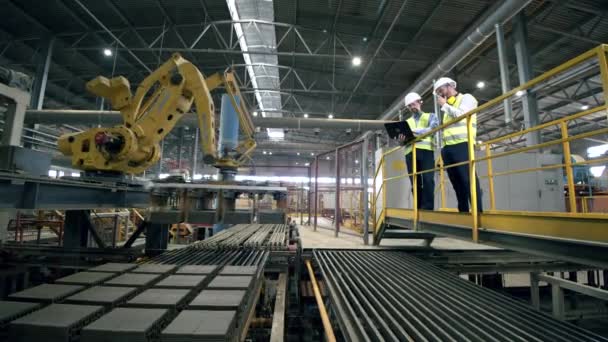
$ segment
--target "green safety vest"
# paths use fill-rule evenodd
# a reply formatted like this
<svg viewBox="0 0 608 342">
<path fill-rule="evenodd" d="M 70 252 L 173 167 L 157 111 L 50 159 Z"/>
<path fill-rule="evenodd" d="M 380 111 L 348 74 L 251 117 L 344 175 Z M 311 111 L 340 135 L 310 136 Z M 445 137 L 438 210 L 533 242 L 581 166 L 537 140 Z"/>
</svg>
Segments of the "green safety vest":
<svg viewBox="0 0 608 342">
<path fill-rule="evenodd" d="M 443 145 L 453 145 L 464 142 L 468 142 L 467 133 L 467 121 L 468 120 L 464 119 L 443 129 Z M 471 115 L 472 125 L 472 132 L 471 132 L 474 142 L 476 138 L 477 126 L 477 121 L 476 114 Z M 458 109 L 460 105 L 464 96 L 463 94 L 458 94 L 454 103 L 450 105 Z M 448 123 L 456 119 L 444 112 L 443 119 L 443 124 Z"/>
<path fill-rule="evenodd" d="M 419 128 L 428 128 L 430 120 L 430 113 L 422 113 L 417 123 L 413 116 L 406 120 L 408 124 L 412 130 Z M 416 149 L 428 150 L 433 151 L 433 134 L 419 141 L 416 141 Z M 405 148 L 405 155 L 411 153 L 412 149 L 412 144 L 408 144 Z"/>
</svg>

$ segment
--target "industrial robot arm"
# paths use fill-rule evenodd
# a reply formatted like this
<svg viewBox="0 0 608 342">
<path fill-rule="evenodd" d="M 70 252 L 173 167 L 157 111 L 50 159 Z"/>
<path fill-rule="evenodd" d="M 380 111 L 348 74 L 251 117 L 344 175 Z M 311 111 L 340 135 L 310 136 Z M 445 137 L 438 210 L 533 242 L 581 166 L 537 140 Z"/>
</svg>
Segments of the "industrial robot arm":
<svg viewBox="0 0 608 342">
<path fill-rule="evenodd" d="M 94 128 L 83 132 L 64 135 L 59 138 L 58 143 L 59 150 L 66 155 L 72 156 L 72 166 L 88 171 L 100 171 L 133 174 L 141 173 L 160 159 L 160 142 L 174 127 L 181 117 L 195 104 L 200 132 L 200 141 L 205 163 L 238 167 L 255 146 L 253 138 L 253 126 L 243 102 L 236 106 L 235 96 L 240 96 L 239 89 L 231 73 L 213 75 L 206 79 L 194 65 L 175 53 L 171 58 L 142 81 L 134 95 L 131 94 L 129 81 L 123 77 L 109 79 L 100 76 L 87 83 L 87 89 L 94 94 L 108 99 L 114 109 L 119 110 L 123 117 L 123 124 L 108 128 Z M 218 159 L 215 138 L 214 106 L 210 91 L 224 84 L 239 115 L 244 141 L 237 147 L 236 160 L 226 157 Z"/>
</svg>

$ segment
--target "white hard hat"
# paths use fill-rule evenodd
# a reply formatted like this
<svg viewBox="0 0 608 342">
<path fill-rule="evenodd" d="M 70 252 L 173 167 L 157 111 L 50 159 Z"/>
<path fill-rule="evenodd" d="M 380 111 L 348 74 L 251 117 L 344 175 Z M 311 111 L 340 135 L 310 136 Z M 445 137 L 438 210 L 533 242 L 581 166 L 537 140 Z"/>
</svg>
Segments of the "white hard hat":
<svg viewBox="0 0 608 342">
<path fill-rule="evenodd" d="M 446 77 L 441 77 L 435 82 L 433 91 L 436 92 L 436 90 L 442 86 L 447 85 L 445 84 L 450 84 L 456 87 L 457 83 L 453 79 Z"/>
<path fill-rule="evenodd" d="M 420 95 L 417 93 L 413 92 L 406 94 L 405 98 L 404 103 L 405 101 L 405 106 L 407 106 L 414 102 L 422 99 Z"/>
</svg>

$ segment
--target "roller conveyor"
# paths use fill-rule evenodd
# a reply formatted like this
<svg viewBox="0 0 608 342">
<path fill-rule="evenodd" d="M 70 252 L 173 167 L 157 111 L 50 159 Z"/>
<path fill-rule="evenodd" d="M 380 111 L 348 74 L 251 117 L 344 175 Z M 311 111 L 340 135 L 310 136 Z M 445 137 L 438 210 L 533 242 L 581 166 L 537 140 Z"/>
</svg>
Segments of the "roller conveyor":
<svg viewBox="0 0 608 342">
<path fill-rule="evenodd" d="M 426 341 L 606 341 L 606 339 L 568 323 L 560 321 L 535 310 L 531 306 L 488 289 L 483 288 L 416 258 L 400 252 L 366 251 L 314 251 L 314 255 L 327 285 L 332 304 L 343 332 L 348 341 L 403 341 L 407 340 Z"/>
</svg>

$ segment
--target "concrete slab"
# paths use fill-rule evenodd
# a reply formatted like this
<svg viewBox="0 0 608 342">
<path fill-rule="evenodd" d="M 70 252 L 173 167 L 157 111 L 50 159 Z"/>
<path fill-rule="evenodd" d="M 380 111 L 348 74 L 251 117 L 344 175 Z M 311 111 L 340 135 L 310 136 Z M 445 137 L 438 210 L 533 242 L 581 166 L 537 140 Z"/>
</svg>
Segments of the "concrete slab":
<svg viewBox="0 0 608 342">
<path fill-rule="evenodd" d="M 256 266 L 226 266 L 220 271 L 219 275 L 254 275 L 258 272 L 258 267 Z"/>
<path fill-rule="evenodd" d="M 188 304 L 188 309 L 227 310 L 237 310 L 243 302 L 245 298 L 246 291 L 242 290 L 205 290 L 198 294 L 192 302 Z"/>
<path fill-rule="evenodd" d="M 54 302 L 59 301 L 85 288 L 84 286 L 79 285 L 57 284 L 43 284 L 9 295 L 9 299 L 40 302 Z"/>
<path fill-rule="evenodd" d="M 161 335 L 162 342 L 171 341 L 178 341 L 182 342 L 187 341 L 201 340 L 210 341 L 225 341 L 229 340 L 234 324 L 236 313 L 235 311 L 220 311 L 184 310 L 164 329 Z"/>
<path fill-rule="evenodd" d="M 93 272 L 105 272 L 118 273 L 125 272 L 132 269 L 136 268 L 139 264 L 131 263 L 107 263 L 89 269 L 86 271 Z"/>
<path fill-rule="evenodd" d="M 199 287 L 203 284 L 207 277 L 206 275 L 171 275 L 166 278 L 162 280 L 158 283 L 154 285 L 154 287 L 161 288 L 186 288 L 186 289 Z"/>
<path fill-rule="evenodd" d="M 162 321 L 169 310 L 165 309 L 120 308 L 116 308 L 111 311 L 97 320 L 83 328 L 81 334 L 81 341 L 88 342 L 131 341 L 129 342 L 144 341 L 148 341 L 150 336 L 156 336 L 161 325 Z"/>
<path fill-rule="evenodd" d="M 97 284 L 112 278 L 118 274 L 116 273 L 94 272 L 88 272 L 80 272 L 55 280 L 55 283 L 62 284 L 92 285 Z"/>
<path fill-rule="evenodd" d="M 102 286 L 95 286 L 68 297 L 65 301 L 66 303 L 100 305 L 108 305 L 113 306 L 122 302 L 135 293 L 139 289 L 135 287 Z"/>
<path fill-rule="evenodd" d="M 218 266 L 216 265 L 187 265 L 181 267 L 177 270 L 176 274 L 190 274 L 197 275 L 202 274 L 204 275 L 211 274 L 216 270 Z"/>
<path fill-rule="evenodd" d="M 130 271 L 132 273 L 145 273 L 162 274 L 170 272 L 176 269 L 178 265 L 162 264 L 144 264 Z"/>
<path fill-rule="evenodd" d="M 15 342 L 46 341 L 70 341 L 77 337 L 81 328 L 100 315 L 103 310 L 103 306 L 60 304 L 51 304 L 51 305 L 29 314 L 10 323 L 9 326 L 9 341 Z"/>
<path fill-rule="evenodd" d="M 191 291 L 184 289 L 168 289 L 153 288 L 144 291 L 127 302 L 124 306 L 135 307 L 158 308 L 175 308 L 181 305 Z"/>
<path fill-rule="evenodd" d="M 140 274 L 126 273 L 128 274 L 123 274 L 117 277 L 104 282 L 104 285 L 113 286 L 131 286 L 135 287 L 148 286 L 162 277 L 162 275 L 156 274 Z"/>
<path fill-rule="evenodd" d="M 251 285 L 253 278 L 252 276 L 217 276 L 212 280 L 208 286 L 209 289 L 240 289 L 247 290 Z"/>
<path fill-rule="evenodd" d="M 42 306 L 40 303 L 21 302 L 5 301 L 0 301 L 0 327 L 11 321 L 19 318 L 23 316 L 32 312 Z"/>
</svg>

